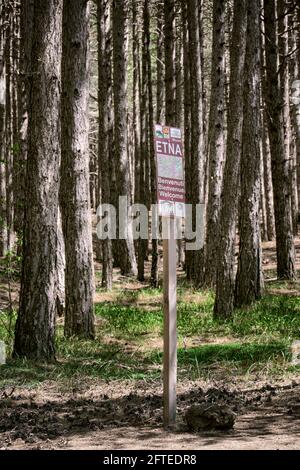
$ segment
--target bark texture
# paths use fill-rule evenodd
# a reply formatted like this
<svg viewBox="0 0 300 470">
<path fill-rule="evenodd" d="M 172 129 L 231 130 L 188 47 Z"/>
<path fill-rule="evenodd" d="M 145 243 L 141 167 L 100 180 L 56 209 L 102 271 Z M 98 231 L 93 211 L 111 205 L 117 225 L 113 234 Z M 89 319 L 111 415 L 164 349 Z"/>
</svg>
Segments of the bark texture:
<svg viewBox="0 0 300 470">
<path fill-rule="evenodd" d="M 94 338 L 94 312 L 93 301 L 94 287 L 91 214 L 89 183 L 88 102 L 89 88 L 88 65 L 88 29 L 89 13 L 87 1 L 82 0 L 65 0 L 63 10 L 62 93 L 62 153 L 61 176 L 61 193 L 62 223 L 65 242 L 66 264 L 65 286 L 66 294 L 65 321 L 65 333 L 67 337 L 75 336 L 89 338 Z"/>
<path fill-rule="evenodd" d="M 115 115 L 114 126 L 115 157 L 116 161 L 117 183 L 117 196 L 127 196 L 127 210 L 131 201 L 131 190 L 129 174 L 129 162 L 127 150 L 127 62 L 128 40 L 128 0 L 121 1 L 113 0 L 113 79 L 114 101 L 114 111 Z M 127 234 L 125 239 L 118 240 L 118 261 L 123 275 L 137 275 L 137 267 L 133 240 L 132 225 L 127 214 L 118 214 L 123 215 L 126 219 Z"/>
<path fill-rule="evenodd" d="M 219 224 L 220 204 L 223 176 L 225 149 L 225 14 L 226 12 L 224 0 L 214 0 L 213 9 L 213 42 L 212 57 L 211 80 L 211 92 L 208 141 L 208 157 L 209 171 L 208 188 L 209 192 L 208 196 L 207 217 L 206 247 L 205 266 L 205 284 L 208 286 L 214 286 L 215 282 L 217 259 L 217 251 L 219 235 Z"/>
<path fill-rule="evenodd" d="M 294 279 L 296 275 L 295 272 L 295 255 L 293 231 L 292 204 L 290 178 L 290 166 L 287 157 L 287 144 L 285 140 L 284 107 L 282 88 L 280 86 L 279 77 L 277 47 L 276 22 L 276 17 L 275 0 L 264 0 L 264 17 L 266 42 L 265 46 L 266 60 L 266 100 L 272 167 L 272 174 L 274 193 L 274 201 L 275 221 L 277 249 L 277 273 L 279 278 L 286 279 Z"/>
<path fill-rule="evenodd" d="M 165 113 L 166 125 L 171 126 L 175 126 L 176 113 L 175 98 L 175 90 L 176 86 L 175 73 L 175 60 L 176 56 L 175 41 L 175 0 L 164 0 L 164 37 L 165 59 Z"/>
<path fill-rule="evenodd" d="M 29 95 L 28 153 L 26 179 L 26 200 L 22 273 L 19 311 L 16 325 L 14 351 L 14 356 L 24 356 L 36 360 L 53 360 L 55 356 L 55 348 L 54 344 L 55 328 L 57 280 L 57 226 L 59 191 L 60 137 L 60 80 L 61 46 L 62 0 L 36 0 L 34 4 L 31 55 L 31 85 Z"/>
<path fill-rule="evenodd" d="M 243 90 L 244 64 L 246 45 L 246 31 L 247 27 L 246 0 L 235 0 L 234 7 L 233 28 L 230 49 L 230 86 L 228 124 L 226 152 L 226 160 L 224 172 L 224 180 L 221 201 L 220 226 L 220 234 L 218 250 L 218 261 L 216 287 L 216 296 L 214 308 L 214 315 L 217 317 L 229 317 L 232 313 L 234 305 L 235 277 L 235 257 L 236 223 L 238 209 L 240 165 L 242 142 L 243 110 Z"/>
<path fill-rule="evenodd" d="M 260 73 L 261 69 L 260 38 L 260 0 L 247 0 L 247 40 L 245 60 L 244 85 L 243 143 L 241 163 L 241 196 L 239 226 L 240 243 L 235 297 L 235 306 L 248 305 L 261 297 L 263 283 L 260 226 L 260 181 L 261 151 L 260 147 L 261 135 L 260 90 L 261 77 Z"/>
<path fill-rule="evenodd" d="M 99 121 L 98 159 L 99 177 L 99 185 L 101 188 L 101 200 L 102 204 L 111 203 L 111 179 L 113 155 L 113 105 L 112 82 L 112 71 L 111 67 L 112 51 L 111 12 L 111 0 L 98 0 L 98 87 Z M 102 260 L 103 264 L 102 277 L 102 287 L 108 289 L 112 289 L 113 266 L 112 241 L 108 238 L 102 241 Z"/>
<path fill-rule="evenodd" d="M 204 120 L 203 99 L 203 73 L 201 61 L 201 40 L 199 22 L 199 12 L 200 4 L 195 0 L 191 0 L 187 6 L 188 30 L 189 40 L 188 47 L 189 51 L 190 77 L 190 93 L 191 97 L 190 114 L 190 123 L 191 127 L 190 142 L 190 157 L 187 161 L 186 172 L 187 202 L 192 205 L 193 211 L 193 229 L 195 232 L 196 210 L 197 204 L 205 202 L 205 184 L 206 162 L 204 151 L 204 133 L 203 124 Z M 201 284 L 203 277 L 203 249 L 195 252 L 189 251 L 186 252 L 186 269 L 188 279 L 192 279 L 197 284 Z"/>
</svg>

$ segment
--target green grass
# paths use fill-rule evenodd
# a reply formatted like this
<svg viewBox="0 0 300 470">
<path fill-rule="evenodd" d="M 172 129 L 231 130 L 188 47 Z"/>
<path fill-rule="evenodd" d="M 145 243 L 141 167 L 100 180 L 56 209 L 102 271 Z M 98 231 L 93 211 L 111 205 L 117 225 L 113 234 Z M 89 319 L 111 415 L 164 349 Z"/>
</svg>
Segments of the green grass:
<svg viewBox="0 0 300 470">
<path fill-rule="evenodd" d="M 260 338 L 283 338 L 289 341 L 300 337 L 300 297 L 281 295 L 266 295 L 262 300 L 246 310 L 240 310 L 236 312 L 230 323 L 231 329 L 234 334 L 240 336 L 250 336 Z"/>
<path fill-rule="evenodd" d="M 178 362 L 182 365 L 201 364 L 206 365 L 216 363 L 232 362 L 238 364 L 243 367 L 248 367 L 254 363 L 262 363 L 274 359 L 287 360 L 290 356 L 286 342 L 275 342 L 273 343 L 262 344 L 250 343 L 237 343 L 206 345 L 187 349 L 181 347 L 178 351 Z M 162 358 L 162 353 L 154 353 L 152 357 L 153 361 L 160 363 Z"/>
<path fill-rule="evenodd" d="M 264 344 L 248 343 L 208 344 L 187 349 L 181 347 L 178 351 L 178 367 L 179 377 L 192 379 L 205 378 L 211 375 L 211 370 L 217 372 L 221 370 L 224 376 L 239 375 L 245 375 L 251 370 L 263 371 L 267 370 L 268 374 L 281 374 L 289 370 L 290 351 L 287 343 L 283 341 L 281 342 L 272 342 Z M 152 362 L 159 364 L 162 362 L 162 352 L 154 352 L 151 357 Z"/>
<path fill-rule="evenodd" d="M 113 334 L 118 338 L 130 338 L 155 332 L 161 328 L 162 324 L 162 311 L 154 312 L 148 312 L 141 309 L 130 306 L 122 306 L 115 304 L 104 303 L 96 305 L 96 315 L 106 320 L 104 328 L 108 332 Z"/>
<path fill-rule="evenodd" d="M 114 343 L 105 344 L 100 337 L 94 341 L 71 339 L 64 339 L 62 328 L 59 327 L 57 337 L 57 363 L 51 364 L 37 364 L 33 362 L 25 360 L 9 360 L 7 364 L 0 367 L 0 387 L 6 385 L 26 385 L 34 386 L 45 381 L 49 381 L 65 382 L 71 379 L 79 379 L 84 380 L 85 377 L 94 378 L 105 380 L 130 380 L 143 379 L 147 376 L 148 379 L 156 378 L 161 374 L 155 370 L 148 371 L 149 362 L 143 355 L 138 353 L 127 352 L 119 345 Z"/>
<path fill-rule="evenodd" d="M 296 371 L 290 365 L 290 345 L 293 340 L 300 338 L 300 298 L 280 293 L 276 295 L 269 293 L 260 301 L 246 309 L 237 310 L 231 319 L 226 321 L 215 320 L 212 315 L 214 298 L 211 292 L 198 293 L 187 286 L 181 285 L 178 290 L 178 323 L 179 345 L 184 344 L 184 339 L 195 338 L 197 346 L 178 349 L 179 379 L 205 378 L 221 372 L 224 376 L 232 374 L 245 374 L 251 371 L 284 374 Z M 64 385 L 74 379 L 84 382 L 85 378 L 113 380 L 161 379 L 162 353 L 149 345 L 149 339 L 161 338 L 163 327 L 163 318 L 161 298 L 162 290 L 145 288 L 137 290 L 115 290 L 112 302 L 106 302 L 96 305 L 97 337 L 95 341 L 87 341 L 64 338 L 62 325 L 57 328 L 57 363 L 52 365 L 42 365 L 20 360 L 9 360 L 7 365 L 0 367 L 0 385 L 18 385 L 34 386 L 50 379 Z M 13 331 L 15 313 L 9 321 L 9 316 L 2 312 L 0 316 L 0 339 L 5 341 L 10 353 L 13 339 L 9 329 Z M 280 284 L 272 283 L 272 288 L 280 289 Z M 218 339 L 216 344 L 207 344 L 214 339 Z"/>
<path fill-rule="evenodd" d="M 217 336 L 232 336 L 258 340 L 282 338 L 289 340 L 300 338 L 300 297 L 283 295 L 267 295 L 260 301 L 248 308 L 235 311 L 232 319 L 224 321 L 214 319 L 212 314 L 214 298 L 212 294 L 208 293 L 201 304 L 184 302 L 179 299 L 178 306 L 178 333 L 182 336 L 204 335 Z M 130 338 L 159 331 L 162 332 L 163 322 L 163 316 L 161 304 L 154 311 L 127 305 L 122 305 L 114 303 L 105 303 L 96 305 L 96 314 L 105 320 L 105 330 L 121 337 Z"/>
</svg>

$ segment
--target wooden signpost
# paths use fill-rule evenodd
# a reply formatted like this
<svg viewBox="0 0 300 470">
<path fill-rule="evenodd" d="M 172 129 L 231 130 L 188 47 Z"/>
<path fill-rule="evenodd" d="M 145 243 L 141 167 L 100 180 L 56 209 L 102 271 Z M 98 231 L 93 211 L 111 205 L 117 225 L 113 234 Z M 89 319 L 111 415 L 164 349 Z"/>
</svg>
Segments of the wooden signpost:
<svg viewBox="0 0 300 470">
<path fill-rule="evenodd" d="M 163 275 L 164 297 L 164 349 L 163 370 L 164 378 L 163 382 L 164 390 L 164 425 L 167 428 L 176 424 L 176 394 L 177 372 L 177 311 L 176 307 L 177 299 L 176 293 L 177 279 L 176 271 L 177 267 L 176 232 L 176 217 L 185 217 L 185 193 L 183 147 L 181 130 L 175 128 L 155 125 L 155 143 L 157 174 L 157 195 L 159 210 L 159 215 L 163 217 L 164 236 L 163 245 Z"/>
</svg>

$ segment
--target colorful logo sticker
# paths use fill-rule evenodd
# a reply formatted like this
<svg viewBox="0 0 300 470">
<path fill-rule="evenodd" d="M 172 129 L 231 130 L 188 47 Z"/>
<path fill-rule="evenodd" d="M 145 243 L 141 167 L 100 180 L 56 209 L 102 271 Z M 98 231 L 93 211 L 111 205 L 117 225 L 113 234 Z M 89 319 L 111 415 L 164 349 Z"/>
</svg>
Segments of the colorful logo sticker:
<svg viewBox="0 0 300 470">
<path fill-rule="evenodd" d="M 161 125 L 156 125 L 155 127 L 155 131 L 156 137 L 160 138 L 164 138 L 163 129 Z"/>
<path fill-rule="evenodd" d="M 170 129 L 169 127 L 165 127 L 164 126 L 163 131 L 164 138 L 169 138 L 170 133 Z"/>
<path fill-rule="evenodd" d="M 180 139 L 181 139 L 181 130 L 177 128 L 171 128 L 170 131 L 171 138 Z"/>
</svg>

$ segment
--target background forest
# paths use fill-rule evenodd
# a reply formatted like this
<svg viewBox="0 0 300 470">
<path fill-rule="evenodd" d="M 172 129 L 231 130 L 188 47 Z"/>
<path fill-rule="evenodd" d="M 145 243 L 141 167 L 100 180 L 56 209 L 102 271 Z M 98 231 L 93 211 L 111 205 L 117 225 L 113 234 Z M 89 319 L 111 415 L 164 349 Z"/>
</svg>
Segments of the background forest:
<svg viewBox="0 0 300 470">
<path fill-rule="evenodd" d="M 51 380 L 64 383 L 84 377 L 109 381 L 160 381 L 161 368 L 162 296 L 162 242 L 150 240 L 99 240 L 96 235 L 97 209 L 102 202 L 118 206 L 118 196 L 127 196 L 128 204 L 143 203 L 150 209 L 157 199 L 154 123 L 178 127 L 184 131 L 186 202 L 192 204 L 195 217 L 197 204 L 205 204 L 205 244 L 200 251 L 185 251 L 185 240 L 177 242 L 178 288 L 179 381 L 246 378 L 256 374 L 256 379 L 294 375 L 297 369 L 290 364 L 290 346 L 300 332 L 297 244 L 300 196 L 300 6 L 298 0 L 0 0 L 0 250 L 1 262 L 0 337 L 6 344 L 8 363 L 0 367 L 0 386 L 31 386 Z"/>
</svg>

